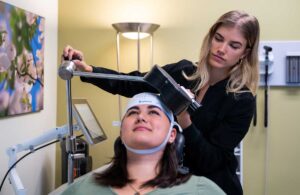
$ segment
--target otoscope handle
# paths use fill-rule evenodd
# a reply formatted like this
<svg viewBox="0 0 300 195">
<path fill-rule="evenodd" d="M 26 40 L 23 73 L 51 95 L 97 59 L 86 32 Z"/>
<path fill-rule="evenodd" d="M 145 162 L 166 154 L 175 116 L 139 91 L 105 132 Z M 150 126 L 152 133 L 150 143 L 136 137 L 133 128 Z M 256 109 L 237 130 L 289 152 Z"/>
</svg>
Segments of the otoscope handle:
<svg viewBox="0 0 300 195">
<path fill-rule="evenodd" d="M 273 51 L 272 50 L 272 47 L 266 46 L 264 46 L 265 52 L 265 92 L 264 96 L 265 100 L 264 109 L 264 126 L 267 127 L 268 127 L 268 79 L 269 69 L 268 71 L 269 65 L 269 52 Z"/>
<path fill-rule="evenodd" d="M 268 90 L 265 90 L 265 106 L 264 111 L 265 109 L 264 116 L 264 127 L 268 127 Z"/>
<path fill-rule="evenodd" d="M 264 106 L 264 127 L 268 127 L 268 74 L 267 76 L 268 72 L 268 66 L 266 65 L 265 85 L 264 96 L 265 101 Z"/>
</svg>

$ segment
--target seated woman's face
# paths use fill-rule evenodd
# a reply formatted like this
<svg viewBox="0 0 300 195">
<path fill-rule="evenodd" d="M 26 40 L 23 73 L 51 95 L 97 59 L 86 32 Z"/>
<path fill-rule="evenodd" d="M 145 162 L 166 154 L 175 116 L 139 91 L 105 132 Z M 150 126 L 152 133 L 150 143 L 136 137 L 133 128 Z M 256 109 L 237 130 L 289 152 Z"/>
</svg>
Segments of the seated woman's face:
<svg viewBox="0 0 300 195">
<path fill-rule="evenodd" d="M 159 108 L 155 106 L 151 105 L 138 105 L 133 107 L 128 110 L 123 118 L 121 126 L 121 138 L 127 145 L 136 149 L 145 149 L 152 148 L 161 144 L 166 137 L 168 133 L 170 126 L 170 122 L 164 112 Z"/>
</svg>

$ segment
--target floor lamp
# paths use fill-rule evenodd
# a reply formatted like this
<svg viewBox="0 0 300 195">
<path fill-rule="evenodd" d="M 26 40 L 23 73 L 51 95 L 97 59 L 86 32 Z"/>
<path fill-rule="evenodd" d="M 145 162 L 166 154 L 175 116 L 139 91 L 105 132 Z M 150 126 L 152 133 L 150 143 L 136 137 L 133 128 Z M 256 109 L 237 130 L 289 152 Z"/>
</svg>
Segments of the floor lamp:
<svg viewBox="0 0 300 195">
<path fill-rule="evenodd" d="M 116 36 L 117 57 L 117 70 L 120 71 L 120 34 L 121 34 L 126 38 L 136 40 L 137 48 L 137 70 L 140 71 L 141 69 L 141 59 L 140 55 L 141 45 L 141 39 L 143 39 L 150 36 L 149 41 L 150 39 L 150 64 L 152 67 L 153 63 L 153 33 L 158 29 L 160 25 L 151 23 L 141 23 L 127 22 L 125 23 L 116 23 L 112 24 L 113 28 L 117 31 Z M 120 95 L 118 99 L 119 103 L 119 118 L 121 121 L 122 113 L 121 98 Z"/>
</svg>

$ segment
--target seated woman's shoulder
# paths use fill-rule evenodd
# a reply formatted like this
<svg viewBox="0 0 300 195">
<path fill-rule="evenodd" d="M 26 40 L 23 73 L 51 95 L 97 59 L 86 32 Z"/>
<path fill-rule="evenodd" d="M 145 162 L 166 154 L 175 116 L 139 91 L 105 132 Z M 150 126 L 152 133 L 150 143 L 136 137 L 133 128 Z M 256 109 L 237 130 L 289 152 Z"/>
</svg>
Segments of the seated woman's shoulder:
<svg viewBox="0 0 300 195">
<path fill-rule="evenodd" d="M 197 195 L 225 195 L 221 188 L 217 186 L 214 182 L 205 177 L 195 176 L 191 176 L 189 180 L 179 185 L 170 187 L 168 188 L 159 188 L 148 194 L 151 195 L 170 195 L 168 194 L 177 195 L 192 195 L 190 194 Z"/>
<path fill-rule="evenodd" d="M 206 177 L 202 176 L 192 176 L 191 179 L 194 179 L 195 185 L 197 188 L 198 194 L 215 195 L 225 195 L 225 192 L 215 183 L 211 180 Z"/>
</svg>

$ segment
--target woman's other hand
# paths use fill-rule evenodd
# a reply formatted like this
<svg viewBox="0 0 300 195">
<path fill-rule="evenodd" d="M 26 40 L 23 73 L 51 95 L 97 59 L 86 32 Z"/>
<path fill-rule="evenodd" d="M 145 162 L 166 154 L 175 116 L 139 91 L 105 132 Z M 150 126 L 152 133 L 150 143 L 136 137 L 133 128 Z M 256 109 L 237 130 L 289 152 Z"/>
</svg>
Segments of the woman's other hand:
<svg viewBox="0 0 300 195">
<path fill-rule="evenodd" d="M 184 129 L 188 127 L 192 124 L 190 117 L 190 114 L 186 111 L 188 110 L 185 110 L 183 111 L 176 116 L 178 124 L 183 128 L 181 129 Z"/>
<path fill-rule="evenodd" d="M 184 129 L 188 127 L 192 124 L 190 117 L 190 115 L 187 111 L 187 109 L 183 111 L 176 116 L 178 124 Z M 195 98 L 195 96 L 192 92 L 191 90 L 187 89 L 185 89 L 182 85 L 181 87 L 190 98 Z"/>
</svg>

